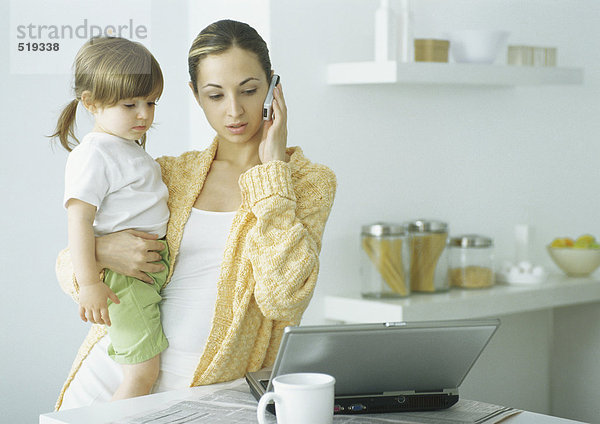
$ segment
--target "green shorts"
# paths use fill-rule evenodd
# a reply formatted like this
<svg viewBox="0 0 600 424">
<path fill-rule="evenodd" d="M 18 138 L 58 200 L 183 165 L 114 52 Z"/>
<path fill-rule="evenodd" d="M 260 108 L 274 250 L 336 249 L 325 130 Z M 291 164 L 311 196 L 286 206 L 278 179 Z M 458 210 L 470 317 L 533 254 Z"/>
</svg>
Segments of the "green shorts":
<svg viewBox="0 0 600 424">
<path fill-rule="evenodd" d="M 111 358 L 120 364 L 133 364 L 143 362 L 156 356 L 168 346 L 168 342 L 163 332 L 160 316 L 159 303 L 162 299 L 160 293 L 168 275 L 170 263 L 168 246 L 165 240 L 158 240 L 164 243 L 164 249 L 159 252 L 162 258 L 159 262 L 165 265 L 165 269 L 157 273 L 147 273 L 155 282 L 151 285 L 132 277 L 122 275 L 106 269 L 104 281 L 119 298 L 120 303 L 116 304 L 109 300 L 108 307 L 111 325 L 106 327 L 111 341 L 108 351 Z"/>
</svg>

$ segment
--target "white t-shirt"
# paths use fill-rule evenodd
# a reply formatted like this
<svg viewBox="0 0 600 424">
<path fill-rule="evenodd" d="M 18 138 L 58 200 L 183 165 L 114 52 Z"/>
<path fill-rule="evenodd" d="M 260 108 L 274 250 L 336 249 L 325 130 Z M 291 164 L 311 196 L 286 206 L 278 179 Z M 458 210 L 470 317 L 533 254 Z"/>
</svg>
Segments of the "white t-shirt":
<svg viewBox="0 0 600 424">
<path fill-rule="evenodd" d="M 162 180 L 160 165 L 134 141 L 99 132 L 93 132 L 86 135 L 78 146 L 70 153 L 66 165 L 64 203 L 65 207 L 69 199 L 78 199 L 93 205 L 97 208 L 94 224 L 95 235 L 99 236 L 127 229 L 134 229 L 158 235 L 160 237 L 165 236 L 169 213 L 167 205 L 168 190 Z"/>
</svg>

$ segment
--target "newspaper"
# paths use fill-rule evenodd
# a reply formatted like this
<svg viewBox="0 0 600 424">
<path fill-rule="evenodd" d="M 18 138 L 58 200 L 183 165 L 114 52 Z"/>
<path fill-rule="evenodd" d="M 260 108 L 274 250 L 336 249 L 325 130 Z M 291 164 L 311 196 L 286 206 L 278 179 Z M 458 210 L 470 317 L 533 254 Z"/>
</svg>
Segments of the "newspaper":
<svg viewBox="0 0 600 424">
<path fill-rule="evenodd" d="M 173 402 L 159 409 L 138 414 L 114 421 L 110 424 L 202 424 L 206 423 L 217 424 L 244 424 L 257 422 L 256 415 L 257 403 L 245 386 L 238 386 L 199 396 L 195 396 L 185 400 Z M 458 403 L 449 409 L 424 412 L 409 412 L 360 415 L 334 415 L 333 424 L 387 424 L 391 423 L 410 424 L 463 424 L 498 423 L 506 418 L 523 411 L 510 408 L 480 402 L 461 399 Z M 272 424 L 277 424 L 276 417 L 267 412 L 267 423 Z"/>
</svg>

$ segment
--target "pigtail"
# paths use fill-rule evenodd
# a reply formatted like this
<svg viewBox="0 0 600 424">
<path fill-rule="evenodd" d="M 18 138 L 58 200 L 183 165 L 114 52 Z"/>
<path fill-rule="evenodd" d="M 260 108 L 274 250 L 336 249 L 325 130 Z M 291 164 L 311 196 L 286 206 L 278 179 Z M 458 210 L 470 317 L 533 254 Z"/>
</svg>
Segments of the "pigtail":
<svg viewBox="0 0 600 424">
<path fill-rule="evenodd" d="M 64 108 L 59 117 L 56 128 L 55 133 L 50 136 L 53 138 L 58 138 L 61 144 L 69 153 L 79 142 L 74 132 L 76 124 L 76 112 L 79 101 L 75 99 Z"/>
</svg>

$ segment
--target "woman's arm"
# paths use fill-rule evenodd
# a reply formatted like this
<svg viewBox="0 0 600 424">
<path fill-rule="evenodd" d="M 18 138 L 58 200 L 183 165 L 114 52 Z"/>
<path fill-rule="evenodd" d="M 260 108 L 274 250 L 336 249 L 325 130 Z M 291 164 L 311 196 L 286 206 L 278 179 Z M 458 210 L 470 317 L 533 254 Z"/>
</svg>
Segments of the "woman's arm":
<svg viewBox="0 0 600 424">
<path fill-rule="evenodd" d="M 96 261 L 99 269 L 108 268 L 120 274 L 131 276 L 152 284 L 153 280 L 145 272 L 158 272 L 163 269 L 163 265 L 155 262 L 161 259 L 159 251 L 163 249 L 162 243 L 156 240 L 158 236 L 134 230 L 126 230 L 95 238 Z M 73 270 L 73 264 L 70 251 L 68 248 L 61 251 L 58 255 L 56 263 L 56 275 L 62 290 L 79 303 L 79 286 Z"/>
<path fill-rule="evenodd" d="M 257 225 L 248 233 L 250 258 L 255 280 L 254 297 L 264 316 L 270 319 L 288 324 L 298 323 L 312 296 L 318 275 L 322 234 L 333 203 L 336 187 L 335 175 L 326 167 L 310 164 L 307 160 L 292 182 L 291 167 L 286 161 L 287 127 L 287 108 L 280 83 L 274 91 L 274 120 L 264 122 L 262 138 L 259 148 L 259 158 L 263 164 L 250 169 L 239 178 L 244 205 L 250 208 L 257 219 Z"/>
<path fill-rule="evenodd" d="M 156 262 L 161 260 L 161 256 L 159 252 L 164 249 L 164 245 L 157 239 L 157 235 L 147 233 L 135 230 L 125 230 L 96 238 L 96 257 L 101 269 L 108 268 L 117 273 L 133 277 L 150 284 L 154 284 L 154 280 L 146 274 L 160 272 L 165 267 L 161 264 Z"/>
<path fill-rule="evenodd" d="M 257 223 L 249 233 L 249 258 L 252 264 L 256 285 L 254 291 L 256 301 L 263 314 L 270 319 L 297 322 L 308 305 L 313 293 L 319 269 L 319 255 L 324 227 L 332 206 L 336 188 L 335 174 L 325 166 L 309 165 L 302 171 L 303 175 L 296 179 L 293 185 L 290 165 L 281 161 L 272 161 L 265 164 L 254 167 L 241 176 L 240 181 L 244 205 L 248 206 L 256 217 Z"/>
</svg>

